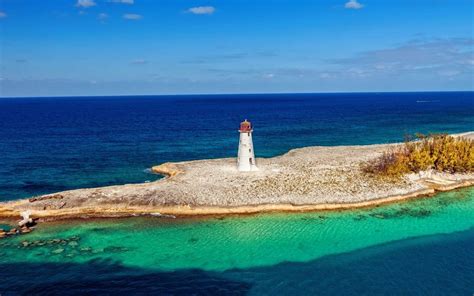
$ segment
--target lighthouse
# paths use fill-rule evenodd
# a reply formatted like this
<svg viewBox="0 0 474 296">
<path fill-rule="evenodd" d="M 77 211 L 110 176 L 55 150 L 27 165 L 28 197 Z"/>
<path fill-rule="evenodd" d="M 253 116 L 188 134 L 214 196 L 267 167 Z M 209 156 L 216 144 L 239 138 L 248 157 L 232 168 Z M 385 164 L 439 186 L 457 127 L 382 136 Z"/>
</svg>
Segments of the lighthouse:
<svg viewBox="0 0 474 296">
<path fill-rule="evenodd" d="M 253 144 L 252 137 L 252 132 L 253 132 L 251 123 L 246 119 L 240 124 L 240 128 L 239 130 L 240 136 L 238 153 L 237 166 L 239 171 L 258 171 L 256 163 Z"/>
</svg>

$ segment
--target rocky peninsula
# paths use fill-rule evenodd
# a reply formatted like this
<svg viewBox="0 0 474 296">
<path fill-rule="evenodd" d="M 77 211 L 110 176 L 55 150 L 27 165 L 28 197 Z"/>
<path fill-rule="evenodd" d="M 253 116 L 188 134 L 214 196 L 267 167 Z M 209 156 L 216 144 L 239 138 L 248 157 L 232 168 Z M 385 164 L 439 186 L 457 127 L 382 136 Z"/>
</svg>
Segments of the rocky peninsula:
<svg viewBox="0 0 474 296">
<path fill-rule="evenodd" d="M 73 190 L 40 196 L 22 200 L 0 203 L 0 218 L 18 218 L 22 212 L 29 211 L 33 217 L 45 220 L 54 219 L 92 217 L 115 217 L 141 215 L 193 215 L 242 214 L 269 211 L 296 211 L 333 210 L 372 206 L 419 196 L 429 196 L 438 191 L 445 191 L 467 186 L 474 185 L 474 173 L 453 174 L 428 171 L 407 175 L 396 181 L 389 181 L 365 174 L 361 169 L 361 164 L 377 157 L 395 144 L 384 144 L 380 145 L 319 147 L 310 147 L 294 149 L 283 155 L 271 158 L 257 158 L 259 172 L 238 172 L 235 158 L 214 159 L 161 164 L 152 168 L 155 173 L 167 176 L 154 182 Z M 474 132 L 469 132 L 458 136 L 474 139 Z"/>
</svg>

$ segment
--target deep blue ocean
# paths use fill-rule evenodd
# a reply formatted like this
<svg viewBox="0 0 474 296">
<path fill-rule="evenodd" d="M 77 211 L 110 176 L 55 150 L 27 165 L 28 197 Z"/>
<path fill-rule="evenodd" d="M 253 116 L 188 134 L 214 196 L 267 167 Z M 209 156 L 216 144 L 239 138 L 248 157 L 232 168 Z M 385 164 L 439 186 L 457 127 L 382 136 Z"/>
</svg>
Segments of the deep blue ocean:
<svg viewBox="0 0 474 296">
<path fill-rule="evenodd" d="M 265 214 L 245 217 L 221 217 L 174 219 L 144 217 L 127 219 L 83 220 L 40 224 L 37 230 L 28 235 L 0 240 L 0 295 L 317 295 L 472 295 L 474 291 L 474 187 L 432 197 L 367 209 L 326 213 Z M 239 124 L 244 118 L 253 122 L 254 142 L 257 157 L 269 157 L 281 154 L 293 148 L 314 145 L 374 144 L 403 141 L 406 134 L 423 133 L 456 133 L 474 130 L 474 92 L 422 92 L 418 93 L 295 94 L 92 97 L 38 98 L 0 98 L 0 201 L 10 200 L 69 189 L 142 182 L 159 178 L 146 170 L 152 166 L 169 161 L 182 161 L 206 158 L 236 157 Z M 12 221 L 0 221 L 1 226 Z"/>
<path fill-rule="evenodd" d="M 453 133 L 474 130 L 474 92 L 422 92 L 418 93 L 364 93 L 229 95 L 158 96 L 21 98 L 0 98 L 0 200 L 10 200 L 69 189 L 141 182 L 154 179 L 158 176 L 147 173 L 146 169 L 154 165 L 169 161 L 181 161 L 208 158 L 234 157 L 237 152 L 239 123 L 244 119 L 248 119 L 254 123 L 254 142 L 257 157 L 269 157 L 281 154 L 293 148 L 314 145 L 337 145 L 382 143 L 403 141 L 405 134 L 437 132 Z"/>
</svg>

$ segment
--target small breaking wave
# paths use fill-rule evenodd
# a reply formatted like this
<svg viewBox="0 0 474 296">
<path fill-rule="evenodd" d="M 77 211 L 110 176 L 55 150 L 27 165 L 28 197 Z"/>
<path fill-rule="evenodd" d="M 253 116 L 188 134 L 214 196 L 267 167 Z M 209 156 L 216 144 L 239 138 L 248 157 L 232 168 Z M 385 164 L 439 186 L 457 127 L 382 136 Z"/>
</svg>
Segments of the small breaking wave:
<svg viewBox="0 0 474 296">
<path fill-rule="evenodd" d="M 440 102 L 440 100 L 417 100 L 416 103 L 431 103 Z"/>
<path fill-rule="evenodd" d="M 149 174 L 156 175 L 160 175 L 155 173 L 156 172 L 153 172 L 151 168 L 147 168 L 143 170 L 144 173 Z"/>
<path fill-rule="evenodd" d="M 162 214 L 157 212 L 155 213 L 150 213 L 151 216 L 157 217 L 172 218 L 173 218 L 173 219 L 177 217 L 173 215 Z"/>
</svg>

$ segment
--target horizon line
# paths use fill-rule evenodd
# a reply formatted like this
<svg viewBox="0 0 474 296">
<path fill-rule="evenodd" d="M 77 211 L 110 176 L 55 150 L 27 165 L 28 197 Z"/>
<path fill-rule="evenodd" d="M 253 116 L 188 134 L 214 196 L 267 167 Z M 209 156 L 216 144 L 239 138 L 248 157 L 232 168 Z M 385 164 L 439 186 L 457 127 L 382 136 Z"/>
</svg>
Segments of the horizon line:
<svg viewBox="0 0 474 296">
<path fill-rule="evenodd" d="M 251 93 L 253 92 L 245 93 L 193 93 L 185 94 L 187 93 L 156 94 L 121 94 L 113 95 L 115 94 L 97 95 L 57 95 L 25 96 L 0 96 L 0 99 L 29 98 L 78 98 L 101 97 L 154 97 L 177 96 L 223 96 L 227 95 L 231 96 L 236 95 L 284 95 L 297 94 L 301 95 L 308 94 L 364 94 L 379 94 L 402 93 L 445 93 L 474 92 L 474 90 L 418 90 L 414 91 L 334 91 L 312 92 L 259 92 Z"/>
</svg>

